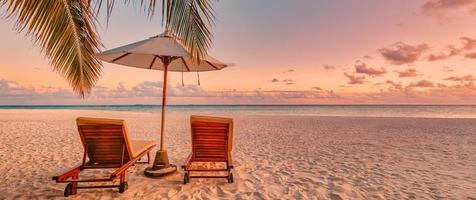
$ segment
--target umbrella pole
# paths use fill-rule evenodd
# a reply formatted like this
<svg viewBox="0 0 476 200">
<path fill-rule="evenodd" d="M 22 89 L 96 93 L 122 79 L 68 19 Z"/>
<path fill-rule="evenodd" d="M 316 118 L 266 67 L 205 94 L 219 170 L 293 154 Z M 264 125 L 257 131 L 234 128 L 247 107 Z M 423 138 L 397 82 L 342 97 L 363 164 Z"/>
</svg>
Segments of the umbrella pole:
<svg viewBox="0 0 476 200">
<path fill-rule="evenodd" d="M 163 151 L 164 149 L 164 135 L 165 119 L 166 103 L 167 85 L 167 79 L 168 67 L 168 63 L 166 63 L 164 69 L 163 81 L 162 96 L 162 100 L 161 119 L 161 126 L 160 145 L 160 151 Z"/>
<path fill-rule="evenodd" d="M 160 144 L 160 149 L 157 151 L 152 167 L 146 168 L 144 172 L 146 176 L 153 177 L 159 177 L 170 174 L 176 171 L 177 169 L 175 165 L 169 163 L 168 154 L 164 147 L 164 136 L 166 103 L 167 79 L 168 67 L 171 61 L 170 57 L 163 57 L 162 61 L 164 65 L 164 72 L 162 92 L 162 98 L 161 121 Z"/>
</svg>

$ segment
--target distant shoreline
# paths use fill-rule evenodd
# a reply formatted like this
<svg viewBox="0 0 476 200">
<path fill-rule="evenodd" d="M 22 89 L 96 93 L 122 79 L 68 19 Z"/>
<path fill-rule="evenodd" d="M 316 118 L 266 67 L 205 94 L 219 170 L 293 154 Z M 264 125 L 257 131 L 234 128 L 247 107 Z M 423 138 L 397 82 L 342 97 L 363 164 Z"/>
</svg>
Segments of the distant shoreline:
<svg viewBox="0 0 476 200">
<path fill-rule="evenodd" d="M 166 106 L 194 106 L 198 107 L 217 106 L 228 106 L 232 107 L 249 106 L 294 106 L 298 107 L 303 106 L 315 106 L 319 107 L 320 106 L 324 107 L 331 106 L 329 107 L 336 106 L 430 106 L 428 107 L 435 106 L 476 106 L 476 104 L 172 104 Z M 42 104 L 38 105 L 29 104 L 27 105 L 0 105 L 0 109 L 2 108 L 19 107 L 120 107 L 143 106 L 150 106 L 154 107 L 157 106 L 161 106 L 161 104 L 93 104 L 89 105 L 77 104 L 56 104 L 46 105 Z"/>
</svg>

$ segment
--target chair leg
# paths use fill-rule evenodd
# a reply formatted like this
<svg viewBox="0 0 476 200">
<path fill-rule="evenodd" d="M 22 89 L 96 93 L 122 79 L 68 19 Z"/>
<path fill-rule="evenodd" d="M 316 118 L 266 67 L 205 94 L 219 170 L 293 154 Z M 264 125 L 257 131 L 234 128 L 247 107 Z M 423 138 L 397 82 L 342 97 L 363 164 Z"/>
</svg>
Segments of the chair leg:
<svg viewBox="0 0 476 200">
<path fill-rule="evenodd" d="M 72 182 L 71 195 L 73 195 L 77 194 L 77 190 L 78 182 Z M 76 171 L 72 177 L 74 179 L 79 179 L 79 170 L 77 173 Z"/>
<path fill-rule="evenodd" d="M 128 188 L 128 184 L 125 180 L 125 172 L 121 174 L 120 177 L 119 193 L 121 193 L 125 192 Z"/>
<path fill-rule="evenodd" d="M 147 154 L 147 164 L 150 164 L 150 151 L 148 151 Z"/>
</svg>

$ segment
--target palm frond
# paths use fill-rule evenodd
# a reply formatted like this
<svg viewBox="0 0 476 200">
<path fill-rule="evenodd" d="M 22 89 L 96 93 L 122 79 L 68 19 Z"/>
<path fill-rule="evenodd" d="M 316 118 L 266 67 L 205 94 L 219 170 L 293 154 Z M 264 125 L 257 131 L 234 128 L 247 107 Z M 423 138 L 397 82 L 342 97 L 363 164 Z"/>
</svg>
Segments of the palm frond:
<svg viewBox="0 0 476 200">
<path fill-rule="evenodd" d="M 116 2 L 116 0 L 96 0 L 94 4 L 94 9 L 97 15 L 98 15 L 104 6 L 105 3 L 106 14 L 106 18 L 108 22 Z M 156 4 L 156 0 L 140 0 L 140 7 L 147 11 L 148 17 L 152 17 L 154 13 Z M 123 3 L 127 5 L 131 3 L 134 3 L 138 1 L 128 0 L 122 0 Z"/>
<path fill-rule="evenodd" d="M 211 44 L 212 40 L 212 35 L 209 26 L 213 24 L 215 19 L 214 12 L 212 7 L 211 0 L 163 0 L 165 5 L 163 9 L 163 17 L 166 21 L 166 26 L 183 44 L 192 54 L 198 61 L 205 55 Z"/>
<path fill-rule="evenodd" d="M 84 97 L 85 94 L 90 92 L 97 81 L 102 72 L 102 67 L 101 62 L 93 55 L 98 52 L 101 43 L 95 29 L 95 17 L 90 5 L 90 0 L 0 0 L 0 5 L 6 9 L 7 13 L 7 17 L 16 21 L 16 29 L 20 32 L 24 32 L 33 38 L 40 46 L 43 52 L 49 60 L 55 71 L 63 75 L 70 84 L 75 92 Z"/>
</svg>

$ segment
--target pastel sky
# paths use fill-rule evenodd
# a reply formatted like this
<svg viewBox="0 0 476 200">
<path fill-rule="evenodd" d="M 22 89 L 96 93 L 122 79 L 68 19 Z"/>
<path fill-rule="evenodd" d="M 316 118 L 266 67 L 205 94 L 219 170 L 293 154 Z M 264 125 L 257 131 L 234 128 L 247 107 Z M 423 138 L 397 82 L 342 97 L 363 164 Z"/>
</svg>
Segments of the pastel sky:
<svg viewBox="0 0 476 200">
<path fill-rule="evenodd" d="M 476 0 L 302 0 L 298 1 L 284 0 L 250 0 L 230 1 L 222 0 L 214 3 L 217 20 L 213 29 L 214 39 L 210 55 L 232 66 L 221 71 L 200 73 L 201 86 L 197 86 L 197 74 L 183 74 L 185 86 L 181 84 L 181 73 L 171 73 L 169 83 L 170 103 L 175 104 L 391 104 L 472 104 L 476 103 L 476 12 Z M 77 97 L 63 78 L 52 70 L 48 62 L 30 39 L 14 31 L 12 23 L 2 20 L 0 26 L 0 104 L 160 104 L 162 72 L 138 69 L 105 63 L 102 77 L 92 93 L 83 100 Z M 159 12 L 149 21 L 138 5 L 124 6 L 118 2 L 107 27 L 105 17 L 100 18 L 100 34 L 106 50 L 146 38 L 163 32 Z"/>
</svg>

